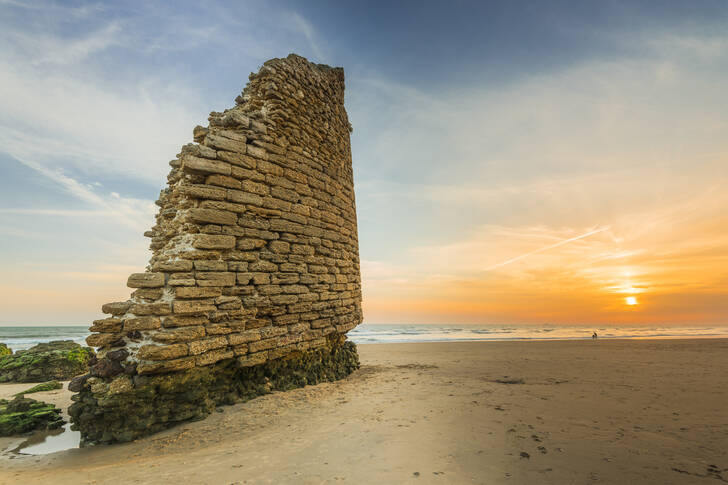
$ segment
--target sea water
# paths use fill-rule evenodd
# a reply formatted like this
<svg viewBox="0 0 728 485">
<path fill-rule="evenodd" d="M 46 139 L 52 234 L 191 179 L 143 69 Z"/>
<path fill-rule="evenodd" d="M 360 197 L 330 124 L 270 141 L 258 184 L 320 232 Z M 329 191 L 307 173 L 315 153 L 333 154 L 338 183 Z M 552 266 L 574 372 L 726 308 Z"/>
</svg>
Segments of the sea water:
<svg viewBox="0 0 728 485">
<path fill-rule="evenodd" d="M 579 325 L 507 325 L 489 324 L 485 325 L 447 324 L 379 324 L 363 323 L 348 333 L 349 338 L 357 344 L 378 343 L 472 341 L 545 340 L 567 340 L 590 339 L 595 331 L 599 338 L 613 339 L 617 338 L 640 339 L 685 338 L 728 338 L 728 324 L 724 326 L 619 326 L 597 325 L 593 326 Z M 89 335 L 88 326 L 0 326 L 0 342 L 5 343 L 14 351 L 27 349 L 39 343 L 55 340 L 72 340 L 85 346 L 84 340 Z"/>
<path fill-rule="evenodd" d="M 591 339 L 595 331 L 600 338 L 613 339 L 653 339 L 676 338 L 728 338 L 728 326 L 588 326 L 560 325 L 456 325 L 440 324 L 436 325 L 414 324 L 362 324 L 348 333 L 349 338 L 357 344 L 380 343 L 469 341 L 557 340 L 568 340 Z"/>
<path fill-rule="evenodd" d="M 45 343 L 56 340 L 71 340 L 83 345 L 85 345 L 85 338 L 89 335 L 88 326 L 4 326 L 0 325 L 0 342 L 4 343 L 14 351 L 21 350 L 25 350 L 39 343 Z"/>
</svg>

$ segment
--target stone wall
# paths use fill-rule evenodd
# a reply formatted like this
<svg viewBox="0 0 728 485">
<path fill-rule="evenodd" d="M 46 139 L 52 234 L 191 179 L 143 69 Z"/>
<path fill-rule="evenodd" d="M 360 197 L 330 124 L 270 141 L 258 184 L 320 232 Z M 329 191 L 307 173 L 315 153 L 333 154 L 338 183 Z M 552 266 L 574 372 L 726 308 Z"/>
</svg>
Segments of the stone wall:
<svg viewBox="0 0 728 485">
<path fill-rule="evenodd" d="M 99 414 L 99 396 L 121 386 L 125 392 L 147 381 L 141 377 L 180 372 L 221 365 L 238 369 L 266 365 L 277 359 L 306 359 L 312 351 L 337 352 L 344 346 L 344 334 L 362 321 L 361 292 L 356 219 L 349 134 L 351 129 L 344 106 L 344 70 L 315 64 L 292 54 L 286 58 L 269 60 L 251 79 L 231 110 L 210 113 L 208 127 L 195 126 L 193 143 L 184 146 L 176 159 L 170 162 L 169 186 L 161 192 L 155 226 L 144 235 L 151 237 L 152 258 L 146 272 L 130 275 L 127 285 L 134 290 L 129 301 L 105 304 L 102 309 L 110 317 L 94 322 L 87 343 L 99 349 L 99 358 L 88 375 L 75 381 L 77 418 L 82 412 Z"/>
</svg>

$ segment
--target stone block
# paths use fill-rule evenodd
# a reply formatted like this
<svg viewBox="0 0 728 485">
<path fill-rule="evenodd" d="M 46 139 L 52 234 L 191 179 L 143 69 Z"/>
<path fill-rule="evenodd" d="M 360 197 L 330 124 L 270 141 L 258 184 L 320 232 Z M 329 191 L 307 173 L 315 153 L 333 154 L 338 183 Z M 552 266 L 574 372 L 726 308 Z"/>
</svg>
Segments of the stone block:
<svg viewBox="0 0 728 485">
<path fill-rule="evenodd" d="M 122 320 L 118 318 L 107 318 L 105 319 L 97 320 L 93 321 L 93 325 L 89 329 L 89 331 L 94 332 L 112 333 L 116 333 L 121 332 L 122 328 Z"/>
<path fill-rule="evenodd" d="M 195 261 L 194 266 L 196 270 L 201 271 L 227 271 L 228 265 L 225 261 L 199 260 L 201 261 Z"/>
<path fill-rule="evenodd" d="M 232 350 L 219 349 L 215 350 L 209 351 L 197 356 L 195 361 L 197 366 L 204 366 L 213 364 L 221 360 L 228 359 L 234 357 L 234 353 Z"/>
<path fill-rule="evenodd" d="M 197 234 L 193 241 L 193 247 L 200 249 L 231 249 L 235 247 L 235 236 L 219 235 Z"/>
<path fill-rule="evenodd" d="M 181 344 L 163 345 L 156 345 L 150 344 L 141 346 L 136 354 L 141 360 L 169 360 L 174 359 L 188 355 L 188 348 L 187 344 Z"/>
<path fill-rule="evenodd" d="M 141 317 L 124 319 L 123 324 L 123 328 L 125 332 L 135 331 L 152 330 L 161 328 L 161 322 L 160 318 L 147 316 L 148 317 Z"/>
<path fill-rule="evenodd" d="M 197 199 L 206 199 L 223 201 L 226 197 L 226 190 L 222 188 L 201 184 L 195 184 L 191 185 L 184 185 L 179 188 L 181 193 L 189 197 Z"/>
<path fill-rule="evenodd" d="M 86 342 L 88 346 L 95 347 L 104 347 L 116 342 L 122 340 L 123 336 L 121 334 L 105 333 L 95 333 L 90 335 L 86 338 Z"/>
<path fill-rule="evenodd" d="M 266 245 L 266 241 L 262 239 L 254 238 L 241 238 L 237 240 L 237 244 L 236 246 L 238 250 L 250 251 L 264 247 Z"/>
<path fill-rule="evenodd" d="M 229 201 L 236 203 L 257 205 L 261 205 L 263 200 L 261 196 L 256 194 L 251 193 L 240 190 L 228 189 L 226 197 Z"/>
<path fill-rule="evenodd" d="M 106 314 L 117 315 L 122 315 L 127 312 L 127 311 L 131 305 L 131 302 L 128 301 L 124 302 L 117 302 L 109 303 L 102 305 L 102 312 Z"/>
<path fill-rule="evenodd" d="M 234 176 L 228 176 L 216 174 L 210 175 L 206 178 L 205 182 L 207 185 L 211 185 L 235 189 L 241 189 L 242 185 L 241 181 L 235 178 L 234 177 L 235 171 L 232 169 L 236 169 L 239 167 L 231 167 L 231 173 Z"/>
<path fill-rule="evenodd" d="M 201 287 L 219 286 L 222 287 L 235 285 L 235 273 L 227 272 L 201 272 L 197 271 L 195 275 L 197 285 Z"/>
<path fill-rule="evenodd" d="M 183 298 L 187 299 L 194 298 L 208 298 L 217 297 L 222 294 L 222 288 L 218 287 L 177 287 L 175 291 L 176 298 Z"/>
<path fill-rule="evenodd" d="M 182 358 L 158 362 L 141 362 L 138 364 L 136 369 L 138 373 L 142 375 L 149 374 L 155 374 L 179 371 L 193 368 L 195 365 L 195 357 L 184 357 Z"/>
<path fill-rule="evenodd" d="M 228 345 L 228 341 L 226 337 L 220 336 L 221 337 L 208 338 L 206 339 L 193 341 L 188 344 L 189 348 L 189 353 L 192 355 L 196 355 L 214 349 L 225 347 Z"/>
<path fill-rule="evenodd" d="M 161 316 L 170 314 L 171 310 L 169 302 L 156 302 L 158 303 L 138 304 L 133 304 L 130 309 L 130 313 L 140 316 L 155 315 Z"/>
<path fill-rule="evenodd" d="M 177 315 L 169 315 L 171 316 L 164 317 L 162 323 L 163 327 L 168 328 L 174 328 L 179 327 L 201 325 L 205 325 L 209 323 L 209 318 L 205 316 Z"/>
<path fill-rule="evenodd" d="M 188 155 L 182 158 L 182 169 L 187 172 L 200 173 L 209 173 L 226 175 L 230 175 L 231 171 L 231 167 L 229 163 L 218 160 L 212 160 Z"/>
<path fill-rule="evenodd" d="M 274 348 L 277 344 L 276 338 L 270 338 L 268 339 L 251 342 L 249 345 L 249 350 L 251 353 L 258 352 L 264 350 L 268 350 Z"/>
<path fill-rule="evenodd" d="M 202 224 L 210 224 L 233 225 L 237 223 L 237 214 L 229 211 L 200 208 L 194 208 L 189 210 L 189 220 L 192 222 Z"/>
<path fill-rule="evenodd" d="M 193 266 L 193 262 L 186 260 L 172 260 L 170 261 L 164 261 L 156 262 L 153 266 L 153 271 L 176 272 L 183 272 L 190 271 Z"/>
<path fill-rule="evenodd" d="M 171 329 L 156 333 L 152 335 L 152 340 L 156 342 L 167 344 L 175 343 L 188 342 L 194 340 L 198 340 L 205 337 L 206 334 L 205 327 L 200 325 L 201 326 L 190 326 Z"/>
<path fill-rule="evenodd" d="M 216 149 L 243 154 L 247 153 L 246 137 L 231 131 L 220 131 L 216 132 L 212 132 L 207 134 L 204 141 L 205 145 Z"/>
<path fill-rule="evenodd" d="M 290 243 L 283 241 L 272 241 L 267 244 L 272 253 L 280 254 L 286 254 L 290 252 Z"/>
<path fill-rule="evenodd" d="M 257 329 L 253 329 L 251 330 L 247 330 L 243 332 L 229 334 L 227 337 L 229 344 L 235 346 L 259 340 L 261 339 L 261 332 Z"/>
<path fill-rule="evenodd" d="M 222 120 L 222 124 L 227 127 L 233 127 L 250 128 L 250 118 L 246 116 L 239 111 L 235 110 L 230 110 L 223 115 Z"/>
<path fill-rule="evenodd" d="M 178 300 L 173 302 L 173 312 L 176 314 L 202 314 L 214 311 L 217 309 L 210 300 Z"/>
<path fill-rule="evenodd" d="M 247 152 L 250 156 L 264 160 L 268 160 L 268 154 L 264 148 L 259 147 L 251 145 L 248 145 L 248 149 Z"/>
<path fill-rule="evenodd" d="M 137 273 L 130 275 L 127 282 L 127 286 L 130 288 L 152 288 L 164 286 L 165 280 L 163 273 L 145 272 L 147 273 Z"/>
<path fill-rule="evenodd" d="M 249 265 L 251 271 L 256 272 L 277 272 L 279 267 L 275 264 L 268 261 L 261 260 L 253 262 Z"/>
<path fill-rule="evenodd" d="M 238 178 L 250 178 L 240 176 L 242 172 L 236 170 L 236 167 L 241 167 L 247 169 L 245 170 L 255 169 L 257 164 L 256 159 L 247 155 L 234 152 L 222 151 L 218 153 L 218 158 L 231 164 L 231 176 Z"/>
</svg>

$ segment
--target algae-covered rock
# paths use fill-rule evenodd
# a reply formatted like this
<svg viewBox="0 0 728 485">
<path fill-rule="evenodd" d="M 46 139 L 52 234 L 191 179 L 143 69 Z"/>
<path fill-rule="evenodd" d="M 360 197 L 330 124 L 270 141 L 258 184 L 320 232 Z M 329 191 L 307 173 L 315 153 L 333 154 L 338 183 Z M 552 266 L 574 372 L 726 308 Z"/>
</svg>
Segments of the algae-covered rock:
<svg viewBox="0 0 728 485">
<path fill-rule="evenodd" d="M 274 391 L 281 391 L 344 378 L 359 367 L 358 355 L 354 344 L 335 337 L 323 348 L 292 353 L 284 357 L 253 366 L 243 366 L 235 359 L 222 360 L 212 365 L 163 374 L 134 376 L 121 375 L 110 379 L 88 376 L 75 379 L 69 387 L 81 391 L 71 398 L 75 401 L 69 409 L 74 429 L 82 432 L 82 444 L 123 442 L 156 432 L 185 421 L 202 419 L 214 411 L 217 406 L 243 401 Z"/>
<path fill-rule="evenodd" d="M 0 342 L 0 357 L 3 357 L 12 354 L 12 350 L 4 343 Z"/>
<path fill-rule="evenodd" d="M 20 434 L 35 430 L 42 430 L 59 428 L 65 423 L 60 415 L 61 411 L 53 405 L 20 396 L 19 396 L 11 401 L 0 399 L 0 436 L 8 436 Z"/>
<path fill-rule="evenodd" d="M 63 388 L 63 384 L 55 380 L 43 383 L 42 383 L 32 387 L 22 392 L 15 394 L 16 396 L 33 393 L 61 389 Z"/>
<path fill-rule="evenodd" d="M 70 340 L 68 341 L 56 341 L 39 344 L 27 350 L 18 351 L 11 355 L 0 357 L 0 382 L 44 382 L 52 380 L 67 380 L 77 375 L 87 372 L 90 360 L 95 354 L 91 348 L 82 346 Z"/>
</svg>

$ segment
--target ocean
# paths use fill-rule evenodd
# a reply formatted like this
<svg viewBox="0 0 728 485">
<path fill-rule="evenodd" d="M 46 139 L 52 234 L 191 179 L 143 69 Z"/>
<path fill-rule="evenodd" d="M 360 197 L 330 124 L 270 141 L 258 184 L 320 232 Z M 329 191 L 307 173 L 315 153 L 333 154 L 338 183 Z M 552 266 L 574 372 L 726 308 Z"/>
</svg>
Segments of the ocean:
<svg viewBox="0 0 728 485">
<path fill-rule="evenodd" d="M 357 344 L 422 342 L 471 341 L 548 340 L 569 340 L 590 339 L 593 332 L 597 332 L 599 338 L 613 339 L 618 338 L 642 339 L 683 338 L 728 338 L 728 326 L 568 326 L 546 325 L 438 325 L 412 324 L 368 324 L 364 323 L 348 333 L 349 338 Z M 56 340 L 72 340 L 82 344 L 89 333 L 87 326 L 0 326 L 0 342 L 6 343 L 14 351 L 27 349 L 38 343 Z"/>
</svg>

